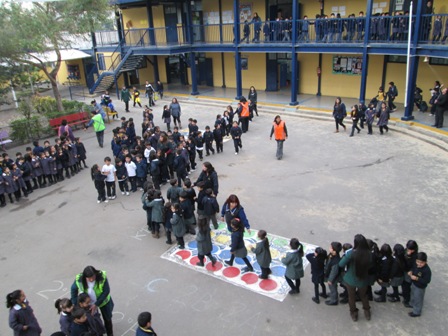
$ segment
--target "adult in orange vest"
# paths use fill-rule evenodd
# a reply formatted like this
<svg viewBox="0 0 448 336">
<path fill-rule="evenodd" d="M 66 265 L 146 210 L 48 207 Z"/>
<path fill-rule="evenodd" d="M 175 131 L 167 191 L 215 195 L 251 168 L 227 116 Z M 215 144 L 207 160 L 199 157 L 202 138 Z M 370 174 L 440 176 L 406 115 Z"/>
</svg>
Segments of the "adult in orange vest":
<svg viewBox="0 0 448 336">
<path fill-rule="evenodd" d="M 242 125 L 242 132 L 244 133 L 248 131 L 249 127 L 250 112 L 249 107 L 249 103 L 246 99 L 245 97 L 241 97 L 239 105 L 238 103 L 238 108 L 237 112 L 239 115 L 240 121 Z"/>
<path fill-rule="evenodd" d="M 277 115 L 274 120 L 270 135 L 270 140 L 272 140 L 272 136 L 274 135 L 277 142 L 277 149 L 276 156 L 278 160 L 281 160 L 283 156 L 283 144 L 284 142 L 288 137 L 286 125 L 279 115 Z"/>
</svg>

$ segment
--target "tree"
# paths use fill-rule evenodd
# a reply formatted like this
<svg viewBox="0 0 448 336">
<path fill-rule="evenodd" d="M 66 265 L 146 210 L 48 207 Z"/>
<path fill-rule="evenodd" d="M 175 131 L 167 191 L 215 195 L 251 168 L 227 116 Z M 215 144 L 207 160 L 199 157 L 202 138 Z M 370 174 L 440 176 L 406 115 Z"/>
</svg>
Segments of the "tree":
<svg viewBox="0 0 448 336">
<path fill-rule="evenodd" d="M 61 50 L 71 47 L 71 36 L 75 35 L 80 37 L 96 30 L 110 19 L 110 6 L 108 0 L 69 0 L 49 2 L 35 2 L 26 6 L 15 0 L 1 3 L 0 12 L 0 24 L 1 28 L 0 41 L 0 62 L 27 64 L 35 66 L 45 73 L 51 83 L 58 110 L 63 111 L 62 102 L 56 80 L 61 64 Z M 52 65 L 46 64 L 45 59 L 35 54 L 42 54 L 49 51 L 56 52 L 57 60 Z"/>
</svg>

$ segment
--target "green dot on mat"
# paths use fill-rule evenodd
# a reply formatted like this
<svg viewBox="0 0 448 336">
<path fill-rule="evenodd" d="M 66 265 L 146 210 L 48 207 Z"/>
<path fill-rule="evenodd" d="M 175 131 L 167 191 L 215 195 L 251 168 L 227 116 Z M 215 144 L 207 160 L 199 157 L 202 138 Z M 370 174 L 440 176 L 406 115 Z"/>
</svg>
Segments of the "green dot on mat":
<svg viewBox="0 0 448 336">
<path fill-rule="evenodd" d="M 251 230 L 251 231 L 250 235 L 249 232 L 246 230 L 245 229 L 244 236 L 245 237 L 247 238 L 254 237 L 256 233 L 255 232 Z"/>
<path fill-rule="evenodd" d="M 272 244 L 278 246 L 285 246 L 289 245 L 289 240 L 281 238 L 276 238 L 272 240 Z"/>
</svg>

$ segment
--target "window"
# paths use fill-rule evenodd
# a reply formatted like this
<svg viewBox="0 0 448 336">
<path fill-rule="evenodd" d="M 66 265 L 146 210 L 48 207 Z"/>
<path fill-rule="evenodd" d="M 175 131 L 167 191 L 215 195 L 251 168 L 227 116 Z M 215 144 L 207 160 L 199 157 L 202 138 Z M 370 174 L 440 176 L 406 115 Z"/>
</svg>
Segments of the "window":
<svg viewBox="0 0 448 336">
<path fill-rule="evenodd" d="M 404 65 L 407 61 L 407 57 L 406 56 L 392 55 L 388 55 L 387 57 L 387 61 L 390 63 L 404 63 Z"/>
<path fill-rule="evenodd" d="M 98 53 L 97 56 L 98 70 L 106 70 L 105 60 L 104 58 L 104 54 L 102 53 Z"/>
<path fill-rule="evenodd" d="M 448 58 L 442 58 L 430 57 L 429 60 L 429 64 L 432 65 L 448 65 Z"/>
</svg>

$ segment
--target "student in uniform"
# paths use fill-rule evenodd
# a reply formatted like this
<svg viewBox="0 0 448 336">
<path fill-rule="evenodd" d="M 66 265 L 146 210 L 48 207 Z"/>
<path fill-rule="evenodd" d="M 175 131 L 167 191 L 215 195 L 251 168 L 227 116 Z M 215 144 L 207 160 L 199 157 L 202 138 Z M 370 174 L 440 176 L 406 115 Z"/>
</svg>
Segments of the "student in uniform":
<svg viewBox="0 0 448 336">
<path fill-rule="evenodd" d="M 412 269 L 408 273 L 408 274 L 412 281 L 411 290 L 411 299 L 410 303 L 413 309 L 413 311 L 409 313 L 409 317 L 416 317 L 420 316 L 422 311 L 425 292 L 428 285 L 431 281 L 431 270 L 427 262 L 427 255 L 423 252 L 419 252 L 416 257 L 416 262 Z"/>
<path fill-rule="evenodd" d="M 232 128 L 230 130 L 230 134 L 233 140 L 234 144 L 235 151 L 235 155 L 238 155 L 239 151 L 242 147 L 242 143 L 241 138 L 243 132 L 239 126 L 237 121 L 234 121 L 233 124 Z"/>
<path fill-rule="evenodd" d="M 267 237 L 267 232 L 264 230 L 258 230 L 257 236 L 259 240 L 256 245 L 251 247 L 251 251 L 256 255 L 256 259 L 259 265 L 260 265 L 261 273 L 259 276 L 260 279 L 268 279 L 268 277 L 272 272 L 270 268 L 270 264 L 272 260 L 270 249 L 270 245 L 269 240 Z"/>
<path fill-rule="evenodd" d="M 26 297 L 24 292 L 21 290 L 16 290 L 6 295 L 6 306 L 9 310 L 9 326 L 14 332 L 14 336 L 41 336 L 42 330 Z"/>
<path fill-rule="evenodd" d="M 243 273 L 248 272 L 253 272 L 254 270 L 252 266 L 247 258 L 247 250 L 244 241 L 243 237 L 244 233 L 244 226 L 238 218 L 234 218 L 231 222 L 232 233 L 231 234 L 231 241 L 230 250 L 231 256 L 230 260 L 225 260 L 224 263 L 228 266 L 233 266 L 233 264 L 235 257 L 242 258 L 246 265 L 242 270 Z"/>
<path fill-rule="evenodd" d="M 136 332 L 135 336 L 157 336 L 157 335 L 151 325 L 152 316 L 150 312 L 144 312 L 140 313 L 137 320 L 138 324 L 138 328 Z"/>
<path fill-rule="evenodd" d="M 314 289 L 315 293 L 314 297 L 312 297 L 312 301 L 318 304 L 320 303 L 319 296 L 327 298 L 326 289 L 324 282 L 325 261 L 327 257 L 327 253 L 322 247 L 317 247 L 314 252 L 306 255 L 306 257 L 309 262 L 311 266 L 311 279 L 314 285 Z M 319 295 L 319 284 L 322 289 L 322 293 Z"/>
<path fill-rule="evenodd" d="M 196 263 L 197 266 L 204 267 L 205 265 L 204 261 L 206 255 L 212 263 L 214 267 L 217 260 L 211 253 L 213 248 L 211 238 L 210 231 L 210 227 L 207 218 L 201 218 L 198 222 L 198 231 L 196 237 L 198 253 L 199 262 Z"/>
<path fill-rule="evenodd" d="M 340 277 L 340 270 L 339 266 L 340 258 L 339 254 L 342 250 L 342 246 L 340 242 L 332 242 L 329 251 L 329 255 L 325 267 L 325 279 L 329 285 L 330 293 L 330 299 L 324 302 L 328 305 L 338 305 L 338 288 L 337 288 Z"/>
<path fill-rule="evenodd" d="M 301 278 L 304 276 L 303 263 L 302 259 L 304 254 L 303 250 L 303 246 L 297 238 L 291 238 L 289 246 L 290 244 L 291 249 L 281 261 L 286 267 L 285 278 L 287 282 L 291 289 L 288 293 L 292 295 L 300 293 Z"/>
</svg>

